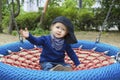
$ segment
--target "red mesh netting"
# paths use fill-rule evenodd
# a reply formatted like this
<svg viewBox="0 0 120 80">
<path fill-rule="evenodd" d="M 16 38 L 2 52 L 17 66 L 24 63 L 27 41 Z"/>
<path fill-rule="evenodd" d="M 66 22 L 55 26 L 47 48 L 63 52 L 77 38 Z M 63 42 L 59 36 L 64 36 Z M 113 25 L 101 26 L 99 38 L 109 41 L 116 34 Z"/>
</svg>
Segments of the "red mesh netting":
<svg viewBox="0 0 120 80">
<path fill-rule="evenodd" d="M 82 70 L 96 68 L 112 64 L 113 62 L 114 64 L 114 59 L 113 59 L 109 56 L 105 55 L 102 53 L 89 50 L 85 50 L 76 48 L 76 49 L 73 50 L 76 52 L 76 53 L 81 63 L 81 66 L 78 68 L 76 68 L 73 62 L 72 60 L 71 62 L 71 60 L 66 54 L 65 61 L 66 62 L 72 65 L 73 70 Z M 41 54 L 42 49 L 40 48 L 35 48 L 33 49 L 28 50 L 22 49 L 21 51 L 17 52 L 11 52 L 10 55 L 5 56 L 2 58 L 2 62 L 10 65 L 18 67 L 27 68 L 33 69 L 40 70 L 41 68 L 39 64 L 40 52 Z"/>
</svg>

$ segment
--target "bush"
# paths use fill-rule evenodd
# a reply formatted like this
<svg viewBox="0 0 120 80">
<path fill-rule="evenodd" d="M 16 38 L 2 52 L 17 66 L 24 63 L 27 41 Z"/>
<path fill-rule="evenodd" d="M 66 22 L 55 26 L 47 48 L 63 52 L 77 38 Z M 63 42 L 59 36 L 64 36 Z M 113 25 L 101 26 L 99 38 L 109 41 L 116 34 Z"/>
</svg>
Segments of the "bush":
<svg viewBox="0 0 120 80">
<path fill-rule="evenodd" d="M 50 25 L 51 25 L 52 22 L 55 17 L 63 15 L 62 14 L 62 8 L 58 7 L 56 8 L 49 8 L 47 11 L 45 17 L 44 15 L 44 20 L 41 27 L 43 29 L 47 29 L 48 30 Z"/>
<path fill-rule="evenodd" d="M 37 18 L 41 15 L 40 14 L 35 12 L 30 12 L 32 13 L 27 13 L 21 14 L 15 19 L 19 28 L 23 28 L 27 27 L 29 29 L 35 29 L 37 26 L 37 22 L 35 22 L 36 18 Z M 10 18 L 9 16 L 4 16 L 4 18 L 2 22 L 2 26 L 4 26 L 4 28 L 8 27 Z M 15 29 L 15 28 L 16 27 L 12 28 Z"/>
<path fill-rule="evenodd" d="M 85 30 L 91 27 L 91 25 L 93 22 L 93 13 L 89 11 L 91 10 L 85 9 L 80 8 L 82 9 L 80 9 L 75 6 L 76 4 L 77 6 L 76 0 L 72 1 L 74 0 L 65 0 L 65 3 L 64 1 L 63 6 L 61 6 L 58 4 L 56 3 L 58 2 L 54 2 L 54 5 L 52 1 L 51 1 L 50 7 L 49 5 L 46 13 L 44 16 L 44 18 L 42 24 L 39 24 L 40 16 L 41 16 L 41 12 L 37 13 L 36 12 L 26 13 L 25 12 L 20 14 L 16 19 L 17 23 L 20 28 L 23 28 L 28 27 L 29 30 L 33 30 L 33 29 L 39 34 L 41 34 L 41 32 L 43 33 L 45 32 L 41 30 L 49 30 L 49 25 L 50 27 L 51 23 L 55 17 L 60 16 L 65 16 L 70 19 L 75 27 L 75 30 Z M 5 26 L 7 23 L 8 25 L 9 17 L 5 17 L 4 22 Z M 38 18 L 39 18 L 39 21 L 38 19 L 36 23 L 36 19 Z M 33 33 L 34 35 L 34 32 Z"/>
<path fill-rule="evenodd" d="M 44 30 L 39 28 L 37 28 L 33 31 L 30 31 L 30 33 L 32 33 L 34 35 L 38 36 L 42 35 L 46 35 L 50 33 L 49 32 L 48 30 Z"/>
<path fill-rule="evenodd" d="M 86 9 L 80 9 L 78 12 L 76 19 L 76 23 L 75 23 L 79 30 L 91 30 L 92 28 L 91 27 L 94 22 L 93 23 L 94 14 Z"/>
<path fill-rule="evenodd" d="M 23 28 L 27 27 L 29 29 L 35 29 L 37 26 L 37 22 L 35 22 L 36 18 L 37 18 L 41 15 L 39 13 L 32 12 L 28 13 L 20 14 L 16 19 L 17 23 L 20 28 Z"/>
<path fill-rule="evenodd" d="M 65 16 L 70 19 L 71 19 L 71 20 L 73 23 L 74 25 L 74 21 L 77 16 L 76 15 L 77 11 L 78 11 L 75 5 L 77 4 L 75 0 L 74 1 L 72 0 L 65 0 L 65 3 L 64 1 L 63 6 L 60 6 L 56 1 L 56 3 L 51 1 L 49 8 L 47 10 L 43 23 L 42 28 L 45 29 L 49 29 L 49 25 L 50 27 L 52 20 L 53 22 L 53 19 L 59 16 Z"/>
</svg>

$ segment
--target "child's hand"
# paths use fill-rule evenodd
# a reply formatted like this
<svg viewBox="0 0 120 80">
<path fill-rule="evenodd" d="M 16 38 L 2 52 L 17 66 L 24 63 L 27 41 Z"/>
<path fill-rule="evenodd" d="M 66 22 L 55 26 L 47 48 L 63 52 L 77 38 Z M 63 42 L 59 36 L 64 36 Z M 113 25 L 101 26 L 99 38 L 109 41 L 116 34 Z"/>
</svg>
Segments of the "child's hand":
<svg viewBox="0 0 120 80">
<path fill-rule="evenodd" d="M 80 64 L 77 66 L 76 67 L 74 70 L 82 70 L 83 65 L 81 64 Z"/>
<path fill-rule="evenodd" d="M 85 66 L 83 64 L 79 64 L 76 68 L 81 68 Z"/>
<path fill-rule="evenodd" d="M 21 37 L 28 38 L 29 36 L 29 32 L 27 28 L 24 29 L 26 30 L 21 29 L 20 32 L 20 34 L 23 36 Z"/>
</svg>

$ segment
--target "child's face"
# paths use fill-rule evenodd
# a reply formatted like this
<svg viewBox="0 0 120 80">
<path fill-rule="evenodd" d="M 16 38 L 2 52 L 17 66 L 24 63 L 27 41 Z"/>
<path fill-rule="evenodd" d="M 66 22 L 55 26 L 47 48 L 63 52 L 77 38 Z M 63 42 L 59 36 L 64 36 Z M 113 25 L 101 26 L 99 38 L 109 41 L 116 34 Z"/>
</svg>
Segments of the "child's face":
<svg viewBox="0 0 120 80">
<path fill-rule="evenodd" d="M 64 24 L 58 22 L 54 24 L 51 26 L 51 31 L 53 35 L 57 38 L 61 38 L 65 37 L 65 36 L 67 33 L 67 29 Z"/>
</svg>

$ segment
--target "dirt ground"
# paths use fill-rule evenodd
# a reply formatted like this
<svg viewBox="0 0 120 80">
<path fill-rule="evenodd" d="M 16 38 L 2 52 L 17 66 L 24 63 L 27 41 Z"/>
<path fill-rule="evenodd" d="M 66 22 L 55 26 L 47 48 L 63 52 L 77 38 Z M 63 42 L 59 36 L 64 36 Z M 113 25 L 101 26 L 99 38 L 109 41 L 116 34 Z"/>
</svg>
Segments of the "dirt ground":
<svg viewBox="0 0 120 80">
<path fill-rule="evenodd" d="M 103 43 L 109 44 L 120 48 L 120 32 L 103 32 L 101 35 L 100 42 Z M 84 40 L 96 41 L 97 35 L 98 37 L 99 32 L 76 32 L 76 35 L 77 39 Z"/>
<path fill-rule="evenodd" d="M 103 32 L 100 39 L 100 42 L 109 44 L 120 48 L 120 32 Z M 94 32 L 88 31 L 90 32 L 79 31 L 81 32 L 75 32 L 75 34 L 78 40 L 83 40 L 96 41 L 97 35 L 98 37 L 99 32 Z M 2 45 L 13 42 L 19 41 L 19 36 L 14 36 L 10 35 L 3 33 L 5 34 L 0 34 L 0 45 Z"/>
</svg>

